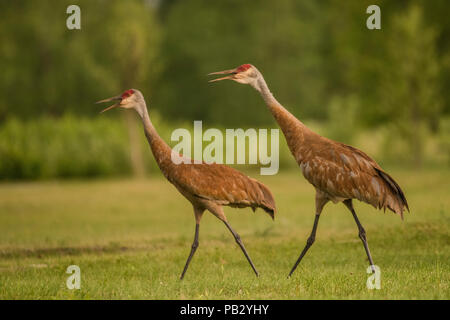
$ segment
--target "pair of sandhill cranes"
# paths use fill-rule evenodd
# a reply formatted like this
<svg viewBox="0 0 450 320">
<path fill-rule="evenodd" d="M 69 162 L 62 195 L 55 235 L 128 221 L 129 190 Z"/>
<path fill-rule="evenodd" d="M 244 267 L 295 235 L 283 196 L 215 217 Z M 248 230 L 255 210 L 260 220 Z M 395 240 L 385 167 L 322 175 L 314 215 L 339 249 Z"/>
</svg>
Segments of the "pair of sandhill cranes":
<svg viewBox="0 0 450 320">
<path fill-rule="evenodd" d="M 305 246 L 289 274 L 290 277 L 314 241 L 320 215 L 325 204 L 330 201 L 335 203 L 343 202 L 352 214 L 359 231 L 359 236 L 362 241 L 371 266 L 375 265 L 369 250 L 365 231 L 359 220 L 353 207 L 352 200 L 357 199 L 372 205 L 376 208 L 388 209 L 402 216 L 405 208 L 409 210 L 406 198 L 399 185 L 373 160 L 363 152 L 353 147 L 323 137 L 313 132 L 283 107 L 272 95 L 262 75 L 253 65 L 245 64 L 234 69 L 211 73 L 210 75 L 224 74 L 225 76 L 209 81 L 213 82 L 228 79 L 251 86 L 259 92 L 283 132 L 290 150 L 301 169 L 304 176 L 316 189 L 315 203 L 316 209 L 313 227 Z M 112 105 L 101 112 L 117 107 L 136 110 L 142 119 L 146 137 L 159 167 L 166 178 L 192 203 L 196 222 L 194 241 L 181 276 L 182 280 L 199 243 L 199 226 L 204 211 L 208 210 L 223 222 L 230 231 L 247 259 L 254 272 L 258 277 L 258 272 L 246 250 L 240 237 L 229 224 L 221 206 L 228 206 L 240 208 L 249 207 L 253 209 L 261 208 L 273 218 L 276 212 L 275 202 L 272 194 L 266 186 L 234 169 L 221 164 L 174 164 L 171 159 L 172 150 L 158 134 L 150 119 L 142 93 L 135 89 L 130 89 L 118 96 L 97 102 L 117 101 Z"/>
</svg>

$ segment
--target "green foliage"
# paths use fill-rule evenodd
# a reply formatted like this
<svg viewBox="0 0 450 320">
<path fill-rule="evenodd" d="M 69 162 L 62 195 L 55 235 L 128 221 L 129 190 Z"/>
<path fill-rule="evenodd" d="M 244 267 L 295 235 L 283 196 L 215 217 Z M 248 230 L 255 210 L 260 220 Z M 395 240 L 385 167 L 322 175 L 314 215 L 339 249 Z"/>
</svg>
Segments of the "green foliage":
<svg viewBox="0 0 450 320">
<path fill-rule="evenodd" d="M 361 128 L 357 118 L 357 112 L 359 108 L 359 103 L 354 95 L 346 98 L 336 97 L 331 100 L 328 110 L 328 118 L 326 134 L 329 137 L 341 142 L 345 142 L 347 144 L 351 144 Z"/>
<path fill-rule="evenodd" d="M 421 7 L 412 6 L 406 12 L 394 17 L 393 29 L 387 43 L 388 64 L 380 86 L 382 100 L 378 111 L 386 114 L 395 126 L 395 133 L 400 135 L 409 145 L 408 151 L 418 166 L 422 163 L 424 151 L 424 139 L 425 131 L 430 125 L 436 127 L 442 108 L 442 103 L 440 93 L 440 80 L 439 75 L 441 63 L 437 55 L 435 46 L 436 32 L 432 29 L 424 25 Z"/>
<path fill-rule="evenodd" d="M 450 118 L 441 119 L 440 126 L 441 129 L 438 136 L 437 148 L 441 151 L 444 161 L 446 160 L 447 165 L 450 166 Z"/>
<path fill-rule="evenodd" d="M 119 93 L 130 87 L 148 87 L 154 65 L 159 33 L 153 8 L 144 1 L 135 0 L 127 1 L 116 0 L 108 1 L 61 1 L 45 0 L 36 2 L 36 1 L 1 2 L 0 37 L 3 43 L 0 49 L 0 67 L 2 74 L 0 81 L 0 121 L 12 115 L 27 118 L 44 114 L 61 115 L 68 111 L 78 114 L 94 114 L 92 103 L 104 97 Z M 66 27 L 66 8 L 73 3 L 81 7 L 81 30 L 69 31 Z"/>
<path fill-rule="evenodd" d="M 130 170 L 127 152 L 128 138 L 123 134 L 125 130 L 120 122 L 101 119 L 96 121 L 70 116 L 65 116 L 56 121 L 50 118 L 42 118 L 38 120 L 25 122 L 14 119 L 7 121 L 0 129 L 0 179 L 36 179 L 62 177 L 89 177 L 116 174 L 127 174 Z"/>
<path fill-rule="evenodd" d="M 57 119 L 49 117 L 44 117 L 26 121 L 12 118 L 5 122 L 0 128 L 0 180 L 17 179 L 36 179 L 130 175 L 132 166 L 129 139 L 125 120 L 112 116 L 104 116 L 91 119 L 71 115 L 67 115 Z M 168 123 L 162 120 L 157 112 L 151 110 L 151 118 L 161 137 L 170 145 L 174 146 L 177 142 L 171 142 L 172 131 L 178 128 L 185 128 L 194 136 L 192 123 Z M 159 171 L 139 123 L 138 138 L 138 143 L 141 149 L 145 168 L 151 175 Z M 280 135 L 280 167 L 289 168 L 297 166 L 284 142 L 284 138 Z M 239 169 L 257 170 L 260 166 L 256 165 L 250 166 L 234 165 Z M 203 142 L 203 148 L 209 143 Z M 225 136 L 225 128 L 221 129 Z M 207 130 L 206 125 L 202 131 Z"/>
<path fill-rule="evenodd" d="M 259 1 L 256 7 L 253 2 L 196 0 L 190 1 L 86 1 L 24 1 L 0 3 L 0 35 L 2 42 L 0 49 L 0 121 L 11 115 L 26 117 L 45 114 L 61 115 L 68 111 L 79 114 L 92 114 L 91 102 L 131 87 L 140 87 L 166 118 L 187 121 L 202 119 L 221 126 L 264 125 L 273 122 L 255 92 L 235 84 L 208 85 L 206 76 L 209 72 L 249 62 L 259 66 L 279 100 L 302 119 L 325 119 L 330 113 L 327 108 L 335 98 L 356 95 L 360 103 L 359 112 L 365 124 L 376 125 L 390 120 L 389 115 L 402 109 L 388 97 L 386 91 L 379 89 L 399 60 L 399 69 L 405 64 L 418 63 L 411 71 L 417 77 L 425 72 L 423 81 L 433 104 L 426 108 L 436 114 L 449 111 L 450 73 L 448 54 L 450 26 L 446 14 L 449 4 L 446 0 L 426 1 L 379 1 L 382 11 L 382 30 L 370 31 L 365 28 L 366 10 L 371 1 L 312 1 L 303 0 Z M 65 28 L 66 6 L 76 3 L 81 7 L 82 30 L 70 31 Z M 400 77 L 406 70 L 398 70 L 399 75 L 392 80 L 396 82 L 389 91 L 402 92 Z M 416 61 L 415 52 L 424 53 L 419 58 L 429 63 L 425 66 Z"/>
<path fill-rule="evenodd" d="M 0 180 L 19 179 L 37 179 L 129 175 L 132 169 L 129 139 L 124 118 L 105 115 L 100 117 L 90 118 L 67 115 L 61 118 L 43 117 L 27 121 L 11 118 L 0 126 Z M 395 165 L 409 163 L 409 147 L 406 142 L 393 136 L 395 130 L 388 128 L 367 130 L 358 126 L 355 113 L 357 102 L 352 98 L 345 100 L 336 99 L 331 109 L 335 111 L 330 121 L 325 124 L 317 122 L 307 122 L 308 127 L 318 133 L 344 143 L 350 143 L 362 149 L 380 163 Z M 431 166 L 447 166 L 450 162 L 450 122 L 448 117 L 439 121 L 440 130 L 438 136 L 426 130 L 423 135 L 425 149 L 424 164 Z M 171 123 L 164 121 L 158 113 L 151 110 L 151 118 L 159 134 L 169 145 L 174 146 L 177 142 L 171 142 L 171 133 L 177 128 L 185 128 L 193 134 L 193 123 Z M 150 175 L 159 174 L 159 169 L 149 149 L 148 143 L 139 124 L 137 142 L 142 150 L 144 166 Z M 283 136 L 280 131 L 279 156 L 280 171 L 298 168 L 291 154 Z M 262 165 L 233 165 L 240 170 L 250 170 L 256 175 Z M 204 123 L 203 132 L 210 128 Z M 224 134 L 226 128 L 219 128 Z M 203 142 L 203 148 L 209 143 Z"/>
</svg>

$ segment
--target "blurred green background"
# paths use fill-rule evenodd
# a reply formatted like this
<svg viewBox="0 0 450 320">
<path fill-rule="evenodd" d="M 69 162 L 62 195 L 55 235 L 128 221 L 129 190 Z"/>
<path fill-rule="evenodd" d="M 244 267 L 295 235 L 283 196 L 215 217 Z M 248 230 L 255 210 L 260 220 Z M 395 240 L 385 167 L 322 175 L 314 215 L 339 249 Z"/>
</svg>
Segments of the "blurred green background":
<svg viewBox="0 0 450 320">
<path fill-rule="evenodd" d="M 232 68 L 244 63 L 252 63 L 261 71 L 278 100 L 301 120 L 323 135 L 361 148 L 383 165 L 409 167 L 450 167 L 450 19 L 450 2 L 444 0 L 424 1 L 376 1 L 381 8 L 381 30 L 368 30 L 366 8 L 375 1 L 303 0 L 259 1 L 154 0 L 110 1 L 30 1 L 0 1 L 0 180 L 146 175 L 158 171 L 134 113 L 118 111 L 99 116 L 95 101 L 117 94 L 131 87 L 140 89 L 145 95 L 152 119 L 161 135 L 169 144 L 172 130 L 179 127 L 192 127 L 193 120 L 203 120 L 203 128 L 277 128 L 276 124 L 255 91 L 231 82 L 212 85 L 207 82 L 209 72 Z M 66 8 L 73 3 L 81 7 L 81 30 L 68 30 Z M 296 166 L 281 137 L 281 171 Z"/>
</svg>

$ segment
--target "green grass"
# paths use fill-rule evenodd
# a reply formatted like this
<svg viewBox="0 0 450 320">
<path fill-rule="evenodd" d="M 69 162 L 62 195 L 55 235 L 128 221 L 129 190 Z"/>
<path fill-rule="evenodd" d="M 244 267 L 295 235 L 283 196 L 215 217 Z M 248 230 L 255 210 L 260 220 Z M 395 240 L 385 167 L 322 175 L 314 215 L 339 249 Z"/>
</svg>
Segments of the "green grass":
<svg viewBox="0 0 450 320">
<path fill-rule="evenodd" d="M 322 215 L 315 243 L 291 279 L 285 279 L 308 237 L 314 219 L 314 191 L 297 170 L 269 177 L 258 177 L 274 191 L 279 211 L 274 222 L 260 210 L 253 214 L 250 209 L 225 209 L 230 223 L 240 234 L 261 276 L 257 279 L 225 226 L 211 214 L 205 214 L 200 229 L 200 246 L 183 281 L 178 280 L 191 246 L 195 224 L 191 206 L 161 175 L 145 180 L 114 180 L 22 183 L 0 183 L 0 299 L 294 299 L 450 299 L 450 232 L 450 171 L 446 169 L 420 171 L 390 170 L 402 186 L 408 198 L 412 212 L 402 221 L 397 215 L 382 212 L 358 202 L 355 206 L 368 235 L 369 244 L 376 264 L 381 268 L 381 290 L 367 290 L 366 285 L 368 263 L 353 220 L 343 205 L 327 204 Z M 67 290 L 65 269 L 73 263 L 81 267 L 81 290 Z"/>
</svg>

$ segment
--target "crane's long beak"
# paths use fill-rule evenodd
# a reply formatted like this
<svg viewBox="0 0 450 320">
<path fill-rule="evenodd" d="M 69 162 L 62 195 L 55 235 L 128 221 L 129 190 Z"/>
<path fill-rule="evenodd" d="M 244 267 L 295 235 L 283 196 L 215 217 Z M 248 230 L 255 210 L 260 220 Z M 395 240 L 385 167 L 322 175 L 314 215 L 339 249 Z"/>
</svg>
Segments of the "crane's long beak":
<svg viewBox="0 0 450 320">
<path fill-rule="evenodd" d="M 109 110 L 114 108 L 120 105 L 120 103 L 122 99 L 121 95 L 109 98 L 96 102 L 96 104 L 107 102 L 115 101 L 119 101 L 114 104 L 102 110 L 100 113 L 102 113 Z"/>
<path fill-rule="evenodd" d="M 214 82 L 229 79 L 231 80 L 234 79 L 234 75 L 237 73 L 236 70 L 237 69 L 229 69 L 231 70 L 227 70 L 210 73 L 207 75 L 213 75 L 226 74 L 230 74 L 227 76 L 215 79 L 213 79 L 207 82 Z"/>
</svg>

